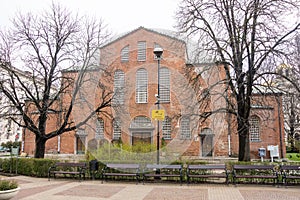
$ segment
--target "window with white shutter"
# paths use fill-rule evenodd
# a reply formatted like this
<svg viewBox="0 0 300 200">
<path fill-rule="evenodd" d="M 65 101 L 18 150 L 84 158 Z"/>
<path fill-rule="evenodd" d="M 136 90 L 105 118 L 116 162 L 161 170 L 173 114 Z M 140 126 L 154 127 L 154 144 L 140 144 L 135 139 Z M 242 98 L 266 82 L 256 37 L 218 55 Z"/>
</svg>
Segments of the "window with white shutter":
<svg viewBox="0 0 300 200">
<path fill-rule="evenodd" d="M 164 139 L 171 139 L 171 120 L 170 118 L 166 116 L 164 120 L 162 122 L 162 135 Z"/>
<path fill-rule="evenodd" d="M 139 41 L 138 44 L 138 49 L 137 60 L 140 61 L 146 61 L 146 42 L 144 41 Z"/>
<path fill-rule="evenodd" d="M 125 73 L 121 70 L 116 70 L 114 74 L 114 94 L 113 99 L 112 101 L 113 105 L 117 105 L 124 104 L 125 86 Z"/>
<path fill-rule="evenodd" d="M 260 122 L 259 117 L 255 116 L 251 116 L 249 120 L 250 128 L 249 126 L 250 141 L 253 142 L 259 142 L 260 140 Z"/>
<path fill-rule="evenodd" d="M 98 118 L 96 121 L 96 128 L 95 135 L 95 139 L 99 140 L 104 139 L 104 122 L 102 118 Z"/>
<path fill-rule="evenodd" d="M 121 51 L 121 62 L 128 62 L 129 60 L 129 45 L 125 46 Z"/>
<path fill-rule="evenodd" d="M 188 116 L 184 116 L 181 118 L 180 129 L 180 133 L 181 139 L 190 139 L 191 137 L 190 122 L 190 118 Z"/>
<path fill-rule="evenodd" d="M 164 67 L 163 67 L 161 68 L 160 69 L 160 83 L 159 87 L 160 97 L 160 103 L 169 103 L 170 101 L 170 72 L 168 68 Z"/>
<path fill-rule="evenodd" d="M 119 118 L 115 118 L 113 121 L 113 139 L 115 140 L 119 140 L 121 137 L 121 122 Z"/>
<path fill-rule="evenodd" d="M 148 74 L 146 69 L 142 68 L 140 69 L 138 69 L 136 73 L 136 103 L 147 103 L 148 91 Z"/>
</svg>

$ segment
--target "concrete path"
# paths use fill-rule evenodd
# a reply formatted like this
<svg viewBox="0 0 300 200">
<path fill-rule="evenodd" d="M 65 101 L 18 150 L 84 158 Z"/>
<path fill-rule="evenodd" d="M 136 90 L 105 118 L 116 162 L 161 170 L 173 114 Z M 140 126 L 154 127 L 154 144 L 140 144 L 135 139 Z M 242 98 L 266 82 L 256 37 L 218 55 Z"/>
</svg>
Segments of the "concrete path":
<svg viewBox="0 0 300 200">
<path fill-rule="evenodd" d="M 35 178 L 23 176 L 10 177 L 10 178 L 18 181 L 20 185 L 21 189 L 17 195 L 11 200 L 64 200 L 68 199 L 73 200 L 169 200 L 188 200 L 192 199 L 203 200 L 275 200 L 300 200 L 300 185 L 296 186 L 282 187 L 276 187 L 269 185 L 239 185 L 236 187 L 232 185 L 214 184 L 197 184 L 185 185 L 162 183 L 147 183 L 144 185 L 141 183 L 137 185 L 133 182 L 104 182 L 103 184 L 98 180 L 93 181 L 89 180 L 82 181 L 61 179 L 52 179 L 49 181 L 44 178 Z"/>
</svg>

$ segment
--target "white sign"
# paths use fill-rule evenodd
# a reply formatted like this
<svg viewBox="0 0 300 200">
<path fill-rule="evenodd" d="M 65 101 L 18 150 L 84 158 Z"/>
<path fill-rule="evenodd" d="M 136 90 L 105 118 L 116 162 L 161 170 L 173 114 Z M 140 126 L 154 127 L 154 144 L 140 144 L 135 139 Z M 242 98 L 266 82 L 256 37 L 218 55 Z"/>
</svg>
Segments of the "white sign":
<svg viewBox="0 0 300 200">
<path fill-rule="evenodd" d="M 267 147 L 268 151 L 273 151 L 274 147 L 273 145 L 268 145 Z"/>
<path fill-rule="evenodd" d="M 14 148 L 13 146 L 11 149 L 11 154 L 15 156 L 19 154 L 19 147 Z"/>
</svg>

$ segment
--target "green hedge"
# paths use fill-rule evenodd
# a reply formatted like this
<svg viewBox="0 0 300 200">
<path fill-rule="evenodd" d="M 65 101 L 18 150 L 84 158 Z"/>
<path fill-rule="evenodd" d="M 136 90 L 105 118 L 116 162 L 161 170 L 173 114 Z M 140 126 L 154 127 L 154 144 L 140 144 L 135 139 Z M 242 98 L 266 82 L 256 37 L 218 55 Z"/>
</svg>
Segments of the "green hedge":
<svg viewBox="0 0 300 200">
<path fill-rule="evenodd" d="M 9 173 L 37 177 L 47 177 L 49 167 L 50 167 L 60 160 L 45 159 L 25 158 L 2 158 L 0 161 L 0 166 L 2 173 Z M 286 162 L 280 163 L 272 162 L 274 163 L 268 162 L 244 162 L 230 161 L 226 163 L 227 169 L 231 171 L 234 164 L 251 164 L 275 165 L 278 170 L 280 165 L 287 165 L 291 164 L 298 165 L 300 164 L 299 162 Z M 137 160 L 99 160 L 99 169 L 96 173 L 96 178 L 100 178 L 101 171 L 105 164 L 106 163 L 131 163 Z M 184 160 L 178 160 L 171 163 L 164 163 L 167 164 L 182 164 L 185 169 L 188 164 L 208 164 L 207 161 L 203 161 L 199 160 L 198 161 Z M 90 156 L 88 160 L 84 160 L 79 162 L 85 162 L 89 163 L 90 160 L 95 159 L 94 157 Z M 146 163 L 140 162 L 142 168 Z M 65 161 L 60 161 L 63 162 Z"/>
<path fill-rule="evenodd" d="M 26 158 L 3 158 L 5 159 L 0 159 L 0 166 L 3 173 L 7 173 L 23 175 L 27 176 L 42 177 L 47 177 L 49 167 L 53 165 L 57 160 L 44 159 Z"/>
</svg>

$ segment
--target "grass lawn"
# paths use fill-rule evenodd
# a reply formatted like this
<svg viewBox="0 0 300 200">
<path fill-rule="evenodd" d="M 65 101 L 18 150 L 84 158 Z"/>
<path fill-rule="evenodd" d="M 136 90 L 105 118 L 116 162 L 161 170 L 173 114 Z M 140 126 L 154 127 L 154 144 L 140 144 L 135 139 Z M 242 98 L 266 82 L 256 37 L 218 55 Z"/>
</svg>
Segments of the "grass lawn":
<svg viewBox="0 0 300 200">
<path fill-rule="evenodd" d="M 300 161 L 300 153 L 287 153 L 286 156 L 286 158 L 292 161 Z"/>
</svg>

